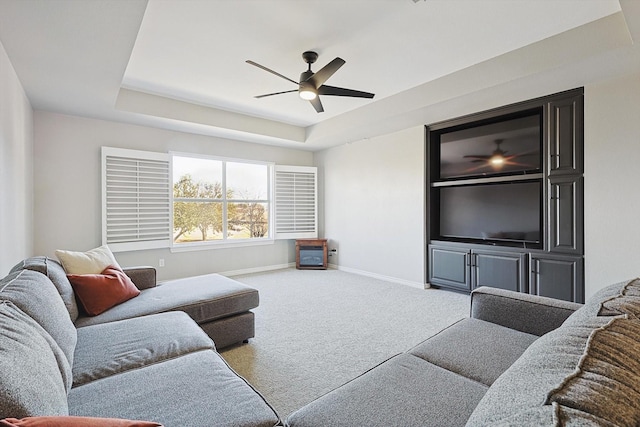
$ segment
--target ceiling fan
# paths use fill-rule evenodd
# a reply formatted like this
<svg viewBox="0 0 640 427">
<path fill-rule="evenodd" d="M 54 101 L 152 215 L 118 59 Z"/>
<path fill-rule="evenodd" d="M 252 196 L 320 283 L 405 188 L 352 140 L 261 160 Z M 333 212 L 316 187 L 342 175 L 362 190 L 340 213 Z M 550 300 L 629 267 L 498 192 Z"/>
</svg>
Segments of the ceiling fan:
<svg viewBox="0 0 640 427">
<path fill-rule="evenodd" d="M 318 53 L 311 51 L 307 51 L 302 54 L 303 59 L 308 65 L 308 70 L 301 73 L 299 82 L 289 78 L 251 60 L 247 60 L 246 62 L 293 83 L 298 85 L 298 89 L 278 92 L 255 96 L 255 98 L 260 98 L 287 93 L 298 92 L 301 98 L 309 101 L 318 113 L 325 111 L 318 95 L 340 96 L 364 98 L 373 98 L 375 94 L 355 90 L 325 85 L 324 84 L 337 70 L 346 63 L 343 59 L 337 57 L 315 73 L 311 69 L 311 64 L 315 63 L 318 57 Z"/>
<path fill-rule="evenodd" d="M 508 151 L 501 150 L 500 146 L 504 141 L 504 139 L 497 139 L 493 141 L 496 145 L 496 149 L 489 155 L 465 155 L 464 158 L 471 158 L 473 163 L 482 163 L 480 166 L 466 170 L 468 171 L 472 171 L 487 167 L 491 167 L 495 170 L 499 170 L 506 165 L 511 165 L 532 167 L 532 165 L 521 163 L 513 160 L 518 157 L 525 156 L 537 152 L 537 150 L 513 155 L 507 155 Z"/>
</svg>

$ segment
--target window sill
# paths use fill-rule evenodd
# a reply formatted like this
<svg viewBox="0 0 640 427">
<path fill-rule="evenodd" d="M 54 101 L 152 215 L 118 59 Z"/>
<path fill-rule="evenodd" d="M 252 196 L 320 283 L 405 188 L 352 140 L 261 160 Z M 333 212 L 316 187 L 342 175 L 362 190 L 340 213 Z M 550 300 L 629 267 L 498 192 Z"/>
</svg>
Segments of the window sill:
<svg viewBox="0 0 640 427">
<path fill-rule="evenodd" d="M 170 252 L 175 253 L 197 251 L 236 248 L 241 247 L 260 246 L 271 245 L 275 243 L 275 239 L 261 239 L 252 241 L 247 240 L 233 241 L 197 243 L 186 243 L 178 245 L 174 245 L 170 247 Z"/>
</svg>

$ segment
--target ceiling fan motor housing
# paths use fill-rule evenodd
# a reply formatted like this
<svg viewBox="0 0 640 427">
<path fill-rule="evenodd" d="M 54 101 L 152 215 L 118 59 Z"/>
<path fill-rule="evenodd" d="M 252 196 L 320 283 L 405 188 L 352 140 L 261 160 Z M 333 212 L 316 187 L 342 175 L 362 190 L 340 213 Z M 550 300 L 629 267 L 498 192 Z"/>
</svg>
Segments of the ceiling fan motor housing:
<svg viewBox="0 0 640 427">
<path fill-rule="evenodd" d="M 310 65 L 311 64 L 315 63 L 318 57 L 318 53 L 311 51 L 304 51 L 302 55 L 304 61 Z"/>
</svg>

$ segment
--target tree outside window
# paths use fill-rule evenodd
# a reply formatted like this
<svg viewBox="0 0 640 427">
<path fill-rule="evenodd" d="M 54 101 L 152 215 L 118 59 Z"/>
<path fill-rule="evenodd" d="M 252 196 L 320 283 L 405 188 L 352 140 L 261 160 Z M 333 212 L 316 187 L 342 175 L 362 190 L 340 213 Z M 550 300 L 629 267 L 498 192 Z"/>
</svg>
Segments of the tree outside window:
<svg viewBox="0 0 640 427">
<path fill-rule="evenodd" d="M 229 161 L 216 159 L 179 156 L 173 156 L 173 239 L 175 244 L 250 239 L 262 239 L 270 237 L 269 222 L 270 198 L 269 200 L 270 165 Z"/>
</svg>

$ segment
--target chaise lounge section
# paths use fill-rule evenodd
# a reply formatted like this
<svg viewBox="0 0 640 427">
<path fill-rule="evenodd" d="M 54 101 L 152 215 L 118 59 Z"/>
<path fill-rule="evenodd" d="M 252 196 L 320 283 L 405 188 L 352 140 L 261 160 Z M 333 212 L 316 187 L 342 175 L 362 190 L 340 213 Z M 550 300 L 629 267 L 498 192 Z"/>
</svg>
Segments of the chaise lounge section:
<svg viewBox="0 0 640 427">
<path fill-rule="evenodd" d="M 140 295 L 95 316 L 88 316 L 79 305 L 61 263 L 48 257 L 34 257 L 23 260 L 10 271 L 12 272 L 26 269 L 39 272 L 49 277 L 58 288 L 76 328 L 169 311 L 184 311 L 214 340 L 217 350 L 246 341 L 255 335 L 254 313 L 249 311 L 259 305 L 259 296 L 258 291 L 219 274 L 209 274 L 157 283 L 155 267 L 135 267 L 123 269 L 140 291 Z"/>
</svg>

